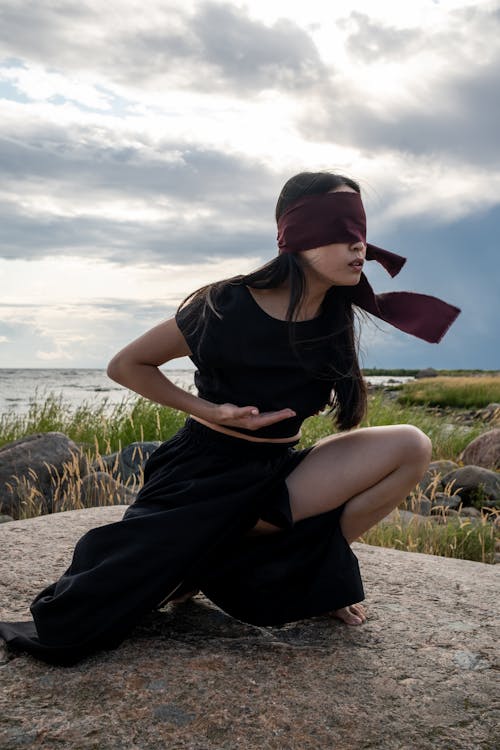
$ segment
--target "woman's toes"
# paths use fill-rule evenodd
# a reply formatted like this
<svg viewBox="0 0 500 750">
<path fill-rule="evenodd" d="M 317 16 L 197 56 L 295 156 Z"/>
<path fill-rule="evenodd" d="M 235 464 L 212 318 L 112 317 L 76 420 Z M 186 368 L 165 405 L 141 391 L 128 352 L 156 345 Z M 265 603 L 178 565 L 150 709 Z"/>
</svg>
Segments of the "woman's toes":
<svg viewBox="0 0 500 750">
<path fill-rule="evenodd" d="M 351 605 L 334 611 L 333 615 L 347 624 L 360 625 L 365 621 L 366 617 L 364 612 L 364 608 L 361 607 L 361 605 Z"/>
</svg>

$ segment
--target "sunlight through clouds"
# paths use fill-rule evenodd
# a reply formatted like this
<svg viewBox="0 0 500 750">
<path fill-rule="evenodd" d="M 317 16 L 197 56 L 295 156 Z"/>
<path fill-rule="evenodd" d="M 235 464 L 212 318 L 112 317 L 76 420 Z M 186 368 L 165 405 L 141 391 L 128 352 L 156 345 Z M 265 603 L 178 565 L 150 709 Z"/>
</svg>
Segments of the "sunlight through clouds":
<svg viewBox="0 0 500 750">
<path fill-rule="evenodd" d="M 442 283 L 464 296 L 465 277 L 473 290 L 490 288 L 491 276 L 469 251 L 471 234 L 486 256 L 494 252 L 492 228 L 498 222 L 500 175 L 497 128 L 500 112 L 498 93 L 500 9 L 492 0 L 419 0 L 413 3 L 340 0 L 336 3 L 250 0 L 239 2 L 150 0 L 146 14 L 137 0 L 83 0 L 78 4 L 30 3 L 30 24 L 23 3 L 7 0 L 0 5 L 0 287 L 0 366 L 26 365 L 33 355 L 53 366 L 70 361 L 103 366 L 117 339 L 125 343 L 126 329 L 138 332 L 171 313 L 184 295 L 208 281 L 247 271 L 276 253 L 275 200 L 284 181 L 297 171 L 325 169 L 351 175 L 360 182 L 368 217 L 369 239 L 410 256 L 404 272 L 389 288 L 410 288 L 422 283 L 421 251 L 437 261 L 427 271 L 427 287 L 435 293 Z M 444 365 L 492 366 L 493 344 L 488 326 L 480 337 L 471 321 L 476 300 L 450 299 L 465 312 L 437 352 Z M 378 335 L 366 336 L 367 356 L 401 357 L 394 367 L 432 352 L 426 344 L 411 351 L 396 333 L 383 340 Z M 493 287 L 481 298 L 484 320 L 495 320 Z M 389 286 L 376 270 L 367 269 L 376 282 Z M 465 344 L 460 354 L 454 337 Z"/>
</svg>

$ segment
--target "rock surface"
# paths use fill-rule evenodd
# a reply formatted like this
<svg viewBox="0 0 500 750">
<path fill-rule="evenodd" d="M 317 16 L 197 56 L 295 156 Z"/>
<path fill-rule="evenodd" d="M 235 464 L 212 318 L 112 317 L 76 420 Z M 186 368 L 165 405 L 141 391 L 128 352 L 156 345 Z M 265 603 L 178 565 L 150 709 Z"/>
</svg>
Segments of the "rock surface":
<svg viewBox="0 0 500 750">
<path fill-rule="evenodd" d="M 495 704 L 494 668 L 498 617 L 498 567 L 393 550 L 354 543 L 365 585 L 368 620 L 363 626 L 347 626 L 327 616 L 278 628 L 253 627 L 229 618 L 201 595 L 185 605 L 169 605 L 164 612 L 150 614 L 119 649 L 94 656 L 71 668 L 50 667 L 29 657 L 0 650 L 0 748 L 59 748 L 79 750 L 262 750 L 320 750 L 345 747 L 384 750 L 490 750 L 498 747 L 499 714 Z M 25 619 L 32 596 L 66 569 L 75 541 L 89 528 L 120 519 L 126 505 L 76 511 L 5 524 L 0 529 L 0 618 Z"/>
<path fill-rule="evenodd" d="M 480 435 L 470 443 L 466 447 L 460 456 L 460 460 L 465 464 L 472 464 L 494 470 L 500 468 L 500 428 L 495 428 Z"/>
</svg>

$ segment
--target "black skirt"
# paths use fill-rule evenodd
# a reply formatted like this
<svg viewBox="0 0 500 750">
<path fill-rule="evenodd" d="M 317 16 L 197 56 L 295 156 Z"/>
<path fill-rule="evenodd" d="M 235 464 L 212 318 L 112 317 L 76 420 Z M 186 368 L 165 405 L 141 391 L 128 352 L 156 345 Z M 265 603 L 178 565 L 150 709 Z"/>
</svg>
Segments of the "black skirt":
<svg viewBox="0 0 500 750">
<path fill-rule="evenodd" d="M 31 605 L 33 623 L 0 623 L 0 634 L 12 648 L 22 649 L 50 663 L 73 663 L 97 649 L 116 647 L 145 613 L 186 590 L 199 587 L 207 597 L 232 616 L 257 625 L 275 625 L 319 615 L 362 600 L 364 593 L 356 556 L 342 534 L 338 521 L 344 506 L 293 524 L 285 479 L 307 455 L 310 449 L 298 450 L 288 444 L 250 442 L 214 431 L 189 418 L 183 428 L 154 452 L 145 466 L 145 484 L 121 521 L 91 530 L 77 542 L 71 566 L 58 581 L 42 591 Z M 247 534 L 259 518 L 281 527 L 277 532 L 257 535 Z"/>
</svg>

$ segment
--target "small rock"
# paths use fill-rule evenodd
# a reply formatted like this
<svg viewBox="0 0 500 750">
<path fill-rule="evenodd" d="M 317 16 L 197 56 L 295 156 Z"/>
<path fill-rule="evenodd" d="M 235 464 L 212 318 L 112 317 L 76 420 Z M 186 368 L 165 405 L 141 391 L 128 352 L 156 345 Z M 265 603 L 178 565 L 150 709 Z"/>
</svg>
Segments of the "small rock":
<svg viewBox="0 0 500 750">
<path fill-rule="evenodd" d="M 405 510 L 400 510 L 397 507 L 386 516 L 377 523 L 384 524 L 407 524 L 412 523 L 416 524 L 423 523 L 427 523 L 429 519 L 424 516 Z"/>
<path fill-rule="evenodd" d="M 461 516 L 472 518 L 481 518 L 481 514 L 482 515 L 480 510 L 474 507 L 470 506 L 466 506 L 461 508 L 459 512 Z"/>
<path fill-rule="evenodd" d="M 420 495 L 416 497 L 409 496 L 405 502 L 403 509 L 424 516 L 428 516 L 431 511 L 432 503 L 430 499 L 424 495 Z"/>
<path fill-rule="evenodd" d="M 452 516 L 459 516 L 459 512 L 455 509 L 448 507 L 445 505 L 438 505 L 432 507 L 431 511 L 431 515 L 435 516 L 444 515 L 451 517 Z"/>
<path fill-rule="evenodd" d="M 472 505 L 476 507 L 500 507 L 500 476 L 495 472 L 485 468 L 477 466 L 465 466 L 465 467 L 454 470 L 445 475 L 442 480 L 443 484 L 447 485 L 452 483 L 453 491 L 458 494 L 466 505 Z"/>
<path fill-rule="evenodd" d="M 432 506 L 432 512 L 434 512 L 434 509 L 438 507 L 441 508 L 454 509 L 454 510 L 458 509 L 461 504 L 463 504 L 462 498 L 458 495 L 448 495 L 444 493 L 439 492 L 434 495 Z"/>
<path fill-rule="evenodd" d="M 494 470 L 500 468 L 500 428 L 496 428 L 483 433 L 466 446 L 460 455 L 460 460 L 465 464 L 471 464 Z"/>
<path fill-rule="evenodd" d="M 5 523 L 14 520 L 12 516 L 4 514 L 0 514 L 0 523 Z"/>
</svg>

